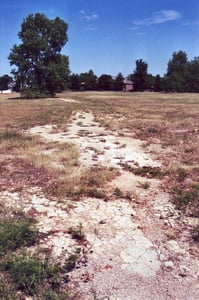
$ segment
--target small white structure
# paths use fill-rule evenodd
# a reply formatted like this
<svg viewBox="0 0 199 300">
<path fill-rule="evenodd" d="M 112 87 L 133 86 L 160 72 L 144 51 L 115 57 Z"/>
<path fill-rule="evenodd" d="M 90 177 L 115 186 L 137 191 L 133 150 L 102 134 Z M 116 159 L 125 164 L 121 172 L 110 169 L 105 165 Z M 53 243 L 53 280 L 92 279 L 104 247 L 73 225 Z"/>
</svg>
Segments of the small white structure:
<svg viewBox="0 0 199 300">
<path fill-rule="evenodd" d="M 5 94 L 10 93 L 12 93 L 12 90 L 10 89 L 6 90 L 1 90 L 1 93 Z"/>
</svg>

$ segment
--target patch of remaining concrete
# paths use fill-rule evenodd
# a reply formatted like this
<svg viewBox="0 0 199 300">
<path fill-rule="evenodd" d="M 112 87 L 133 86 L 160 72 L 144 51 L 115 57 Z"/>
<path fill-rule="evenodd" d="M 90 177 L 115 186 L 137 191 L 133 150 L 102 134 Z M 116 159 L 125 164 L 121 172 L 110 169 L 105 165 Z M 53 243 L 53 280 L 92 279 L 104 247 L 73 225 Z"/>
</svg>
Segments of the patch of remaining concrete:
<svg viewBox="0 0 199 300">
<path fill-rule="evenodd" d="M 153 247 L 152 243 L 143 235 L 142 231 L 139 230 L 138 232 L 134 232 L 133 241 L 127 243 L 127 247 L 121 252 L 121 256 L 124 262 L 122 265 L 122 269 L 127 269 L 132 272 L 140 274 L 142 276 L 148 276 L 146 277 L 154 276 L 156 273 L 160 268 L 160 262 L 157 255 L 157 252 L 154 250 L 150 248 Z"/>
<path fill-rule="evenodd" d="M 53 125 L 39 126 L 33 127 L 28 131 L 32 134 L 39 134 L 47 141 L 64 143 L 69 142 L 76 143 L 81 150 L 80 161 L 83 166 L 90 167 L 97 164 L 121 168 L 121 164 L 127 164 L 131 166 L 160 166 L 160 163 L 153 160 L 149 153 L 144 152 L 141 147 L 143 143 L 139 140 L 126 137 L 117 136 L 107 130 L 94 121 L 94 117 L 92 113 L 84 112 L 77 112 L 73 117 L 71 124 L 67 127 L 67 132 L 54 132 L 56 127 Z"/>
</svg>

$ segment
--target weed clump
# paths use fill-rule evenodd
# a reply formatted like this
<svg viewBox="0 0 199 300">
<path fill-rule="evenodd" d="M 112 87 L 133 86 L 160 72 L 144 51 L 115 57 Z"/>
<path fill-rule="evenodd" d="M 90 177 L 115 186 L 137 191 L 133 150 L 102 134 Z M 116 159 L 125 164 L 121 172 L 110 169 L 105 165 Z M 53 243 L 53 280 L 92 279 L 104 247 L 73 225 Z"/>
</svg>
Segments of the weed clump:
<svg viewBox="0 0 199 300">
<path fill-rule="evenodd" d="M 1 263 L 1 267 L 8 273 L 17 290 L 19 289 L 27 294 L 32 296 L 38 293 L 39 289 L 44 283 L 47 279 L 54 283 L 58 284 L 60 279 L 58 277 L 58 266 L 50 266 L 48 261 L 46 258 L 43 262 L 35 256 L 29 256 L 25 253 L 22 254 L 16 257 L 15 255 L 9 256 Z"/>
<path fill-rule="evenodd" d="M 70 227 L 68 231 L 68 232 L 71 236 L 74 239 L 78 241 L 84 241 L 85 239 L 85 235 L 83 231 L 82 225 L 81 223 L 76 227 Z"/>
<path fill-rule="evenodd" d="M 118 175 L 118 171 L 115 169 L 113 168 L 100 167 L 96 168 L 91 168 L 91 169 L 86 171 L 86 172 L 82 177 L 81 179 L 82 183 L 88 187 L 94 187 L 99 188 L 104 186 L 104 184 L 113 179 Z"/>
<path fill-rule="evenodd" d="M 144 167 L 133 167 L 128 164 L 124 163 L 126 164 L 122 164 L 123 169 L 133 173 L 140 176 L 150 178 L 162 178 L 167 174 L 163 171 L 162 171 L 160 167 L 142 166 Z"/>
<path fill-rule="evenodd" d="M 32 255 L 27 252 L 26 248 L 35 244 L 35 243 L 38 238 L 38 231 L 35 229 L 33 220 L 21 214 L 14 214 L 14 216 L 5 218 L 0 221 L 0 295 L 0 299 L 5 300 L 14 300 L 25 299 L 28 295 L 36 299 L 45 299 L 60 300 L 73 299 L 66 291 L 62 292 L 62 286 L 69 279 L 62 267 L 57 264 L 53 264 L 49 257 L 44 256 L 40 251 L 38 254 Z M 67 262 L 71 261 L 70 256 Z"/>
<path fill-rule="evenodd" d="M 195 216 L 199 216 L 199 210 L 198 206 L 199 200 L 199 184 L 194 184 L 190 186 L 177 186 L 172 188 L 173 198 L 174 203 L 178 209 L 182 209 L 185 210 L 189 207 L 192 212 L 191 214 Z"/>
<path fill-rule="evenodd" d="M 108 198 L 106 196 L 106 192 L 102 189 L 94 188 L 90 188 L 88 191 L 88 196 L 92 198 L 104 199 Z"/>
<path fill-rule="evenodd" d="M 77 263 L 80 257 L 81 248 L 77 248 L 72 254 L 70 254 L 63 267 L 63 270 L 67 273 L 71 272 L 76 266 Z"/>
<path fill-rule="evenodd" d="M 10 255 L 5 257 L 3 261 L 1 261 L 1 268 L 4 273 L 4 285 L 6 282 L 6 286 L 4 289 L 1 281 L 0 286 L 0 293 L 1 299 L 19 299 L 17 296 L 18 294 L 35 297 L 35 299 L 50 299 L 54 300 L 61 299 L 71 299 L 67 293 L 61 291 L 61 283 L 68 279 L 66 275 L 65 277 L 63 270 L 58 264 L 54 264 L 46 257 L 42 259 L 36 256 L 31 256 L 24 252 L 19 255 Z M 7 294 L 8 298 L 5 298 L 5 291 Z"/>
<path fill-rule="evenodd" d="M 32 227 L 33 220 L 29 218 L 25 218 L 21 220 L 16 220 L 13 218 L 7 218 L 5 219 L 0 221 L 0 257 L 4 255 L 9 252 L 14 251 L 19 248 L 23 247 L 27 247 L 33 245 L 35 242 L 38 234 L 37 230 Z"/>
<path fill-rule="evenodd" d="M 124 195 L 122 191 L 118 188 L 116 187 L 113 194 L 115 195 L 113 196 L 116 196 L 118 198 L 122 198 Z"/>
</svg>

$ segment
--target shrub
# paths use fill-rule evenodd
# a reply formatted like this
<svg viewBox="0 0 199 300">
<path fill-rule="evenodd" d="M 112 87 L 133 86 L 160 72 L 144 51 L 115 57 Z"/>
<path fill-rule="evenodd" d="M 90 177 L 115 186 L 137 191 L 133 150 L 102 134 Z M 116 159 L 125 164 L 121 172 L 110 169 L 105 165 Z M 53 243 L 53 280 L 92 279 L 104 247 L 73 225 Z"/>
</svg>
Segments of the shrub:
<svg viewBox="0 0 199 300">
<path fill-rule="evenodd" d="M 118 188 L 116 187 L 114 191 L 114 195 L 118 198 L 122 198 L 124 196 L 122 191 Z"/>
<path fill-rule="evenodd" d="M 92 198 L 95 198 L 102 199 L 106 198 L 106 194 L 104 190 L 96 188 L 90 188 L 88 192 L 88 196 Z"/>
<path fill-rule="evenodd" d="M 52 97 L 55 95 L 46 93 L 39 91 L 41 90 L 36 89 L 24 88 L 21 92 L 21 98 L 24 99 L 36 99 L 43 98 Z"/>
<path fill-rule="evenodd" d="M 76 241 L 81 241 L 85 240 L 85 235 L 82 228 L 82 224 L 79 224 L 78 227 L 70 227 L 68 231 L 68 233 L 73 237 L 71 238 L 78 240 Z"/>
</svg>

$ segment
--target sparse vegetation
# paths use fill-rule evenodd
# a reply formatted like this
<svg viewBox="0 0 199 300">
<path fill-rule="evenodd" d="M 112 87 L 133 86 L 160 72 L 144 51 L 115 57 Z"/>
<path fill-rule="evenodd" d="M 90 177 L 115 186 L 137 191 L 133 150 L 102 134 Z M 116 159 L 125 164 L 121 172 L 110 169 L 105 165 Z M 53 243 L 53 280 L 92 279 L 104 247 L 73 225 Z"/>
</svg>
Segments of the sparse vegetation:
<svg viewBox="0 0 199 300">
<path fill-rule="evenodd" d="M 150 187 L 150 183 L 147 181 L 143 182 L 139 182 L 139 186 L 144 189 L 148 189 Z"/>
<path fill-rule="evenodd" d="M 148 146 L 155 144 L 160 148 L 153 154 L 163 162 L 161 167 L 150 167 L 124 164 L 122 167 L 126 170 L 143 177 L 140 187 L 144 189 L 149 188 L 150 178 L 157 178 L 162 180 L 162 186 L 166 192 L 170 192 L 173 201 L 178 209 L 188 216 L 199 218 L 199 155 L 198 151 L 199 145 L 198 135 L 199 131 L 199 98 L 198 94 L 118 93 L 86 93 L 69 93 L 59 95 L 61 96 L 82 101 L 78 103 L 66 103 L 57 99 L 27 101 L 18 99 L 7 99 L 5 95 L 0 95 L 0 155 L 0 192 L 17 192 L 22 198 L 29 188 L 38 187 L 48 198 L 63 201 L 69 199 L 72 204 L 86 196 L 107 200 L 106 184 L 120 174 L 116 168 L 95 167 L 82 169 L 79 164 L 79 150 L 72 144 L 62 144 L 47 142 L 24 132 L 29 128 L 36 125 L 54 124 L 57 131 L 66 129 L 73 111 L 92 111 L 95 116 L 95 120 L 108 129 L 127 134 L 145 141 Z M 75 268 L 81 256 L 81 249 L 72 250 L 63 267 L 53 264 L 50 258 L 27 254 L 26 248 L 35 244 L 39 238 L 38 233 L 34 226 L 34 221 L 25 215 L 12 212 L 7 216 L 5 211 L 1 208 L 0 237 L 0 298 L 4 300 L 18 300 L 26 293 L 38 299 L 73 299 L 67 291 L 63 292 L 62 285 L 66 283 L 68 279 L 67 274 Z M 74 239 L 81 244 L 85 237 L 81 226 L 70 227 L 69 232 Z M 128 192 L 123 192 L 121 188 L 116 188 L 113 196 L 130 200 L 133 196 Z M 193 228 L 193 239 L 198 242 L 198 225 Z M 99 155 L 99 151 L 93 147 L 94 154 Z M 121 148 L 127 145 L 115 143 Z M 17 94 L 9 96 L 17 98 Z M 117 115 L 122 116 L 114 120 Z"/>
<path fill-rule="evenodd" d="M 144 167 L 133 167 L 128 164 L 124 163 L 126 164 L 122 164 L 124 170 L 127 170 L 137 175 L 149 178 L 162 178 L 165 174 L 166 173 L 162 171 L 160 167 L 142 166 Z"/>
<path fill-rule="evenodd" d="M 199 217 L 199 210 L 198 206 L 199 198 L 199 184 L 193 184 L 191 185 L 186 185 L 186 189 L 184 186 L 184 188 L 180 185 L 173 187 L 172 191 L 173 195 L 174 202 L 177 208 L 180 209 L 187 210 L 188 214 L 192 214 L 195 216 Z"/>
<path fill-rule="evenodd" d="M 123 197 L 123 193 L 117 186 L 114 191 L 114 195 L 118 198 L 122 198 Z"/>
<path fill-rule="evenodd" d="M 23 218 L 19 217 L 17 218 L 16 214 L 14 217 L 7 218 L 7 217 L 3 218 L 0 222 L 0 257 L 4 256 L 5 255 L 9 252 L 11 252 L 17 250 L 18 248 L 25 247 L 33 245 L 36 241 L 37 235 L 37 231 L 36 229 L 32 227 L 33 220 L 27 217 Z"/>
<path fill-rule="evenodd" d="M 90 188 L 88 192 L 88 196 L 90 197 L 102 199 L 106 199 L 107 197 L 106 198 L 106 193 L 103 189 L 91 188 Z"/>
<path fill-rule="evenodd" d="M 46 259 L 43 261 L 39 259 L 35 256 L 30 256 L 24 253 L 16 256 L 15 255 L 7 256 L 1 264 L 1 268 L 9 275 L 12 281 L 15 285 L 17 290 L 20 290 L 31 296 L 36 295 L 41 287 L 45 287 L 44 281 L 47 280 L 47 283 L 51 281 L 54 284 L 60 285 L 60 278 L 58 275 L 59 270 L 57 266 L 52 266 L 48 264 L 50 263 Z"/>
<path fill-rule="evenodd" d="M 72 237 L 74 239 L 80 242 L 86 241 L 85 240 L 85 235 L 83 231 L 82 225 L 81 223 L 76 227 L 70 227 L 68 231 L 68 232 Z"/>
<path fill-rule="evenodd" d="M 0 283 L 0 293 L 1 299 L 21 299 L 22 296 L 32 296 L 38 299 L 51 299 L 55 300 L 60 299 L 73 299 L 67 291 L 62 290 L 62 285 L 68 278 L 64 271 L 58 264 L 53 264 L 46 256 L 42 259 L 34 255 L 30 255 L 24 252 L 17 255 L 8 255 L 2 260 L 0 264 L 2 272 L 2 279 Z"/>
<path fill-rule="evenodd" d="M 26 250 L 26 248 L 35 244 L 38 237 L 38 233 L 34 226 L 33 220 L 26 217 L 22 214 L 18 214 L 11 218 L 4 217 L 1 221 L 0 226 L 0 298 L 6 300 L 14 299 L 19 300 L 23 296 L 31 296 L 38 297 L 38 299 L 73 299 L 66 292 L 62 291 L 61 286 L 65 279 L 67 279 L 63 270 L 58 264 L 53 264 L 50 258 L 46 257 L 41 253 L 30 255 Z"/>
<path fill-rule="evenodd" d="M 89 187 L 89 188 L 92 187 L 101 188 L 108 182 L 115 178 L 119 173 L 117 169 L 111 168 L 101 167 L 97 167 L 99 168 L 91 168 L 85 172 L 81 179 L 83 185 Z"/>
<path fill-rule="evenodd" d="M 67 273 L 71 272 L 75 267 L 80 257 L 81 252 L 81 248 L 76 248 L 73 253 L 70 254 L 63 267 L 63 270 Z"/>
</svg>

